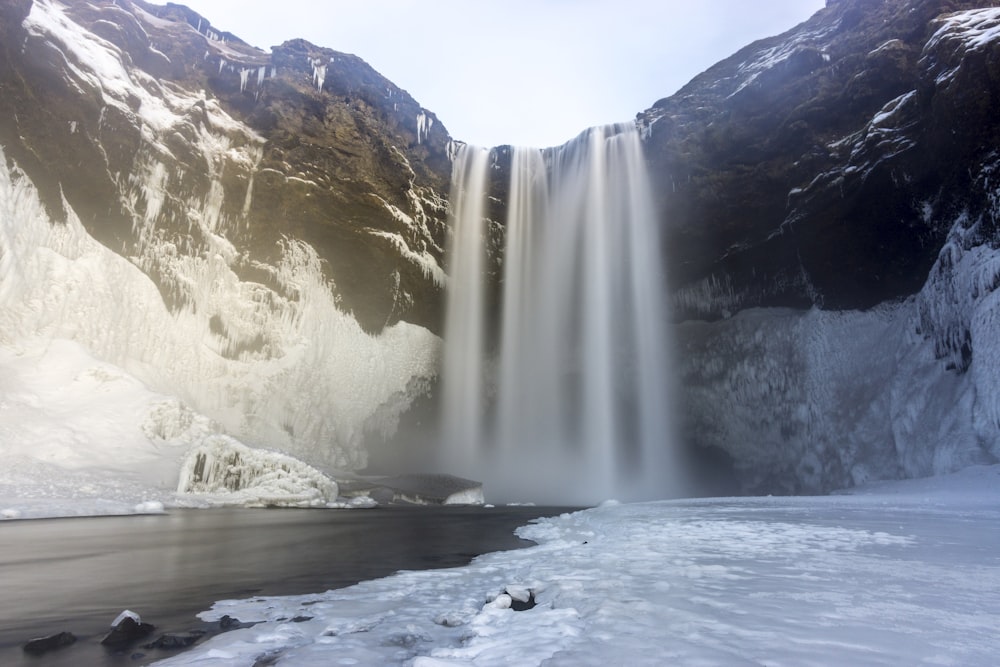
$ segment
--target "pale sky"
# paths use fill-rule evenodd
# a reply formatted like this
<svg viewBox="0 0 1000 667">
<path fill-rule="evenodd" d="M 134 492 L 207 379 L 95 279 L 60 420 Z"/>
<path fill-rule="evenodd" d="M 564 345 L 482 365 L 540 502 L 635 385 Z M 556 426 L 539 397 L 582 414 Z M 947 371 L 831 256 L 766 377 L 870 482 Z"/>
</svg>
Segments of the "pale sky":
<svg viewBox="0 0 1000 667">
<path fill-rule="evenodd" d="M 631 119 L 659 99 L 673 93 L 699 73 L 756 39 L 778 34 L 802 22 L 825 4 L 823 0 L 348 0 L 177 0 L 204 15 L 216 29 L 231 32 L 261 49 L 300 37 L 321 46 L 357 55 L 437 115 L 455 139 L 486 146 L 509 144 L 543 147 L 560 144 L 591 126 Z"/>
</svg>

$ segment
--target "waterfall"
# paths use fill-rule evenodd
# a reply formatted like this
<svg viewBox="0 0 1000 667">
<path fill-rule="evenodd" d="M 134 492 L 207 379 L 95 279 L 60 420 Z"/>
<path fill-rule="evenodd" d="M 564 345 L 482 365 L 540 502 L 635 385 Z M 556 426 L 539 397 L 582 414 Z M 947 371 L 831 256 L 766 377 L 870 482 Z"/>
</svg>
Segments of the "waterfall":
<svg viewBox="0 0 1000 667">
<path fill-rule="evenodd" d="M 485 209 L 488 151 L 464 145 L 455 157 L 452 180 L 452 227 L 454 231 L 449 254 L 451 261 L 451 288 L 448 293 L 445 339 L 453 342 L 452 348 L 446 353 L 442 380 L 445 403 L 448 407 L 444 420 L 444 440 L 447 468 L 468 475 L 476 460 L 475 444 L 480 441 L 482 432 L 481 393 L 484 351 L 484 319 Z"/>
<path fill-rule="evenodd" d="M 486 330 L 490 287 L 484 276 L 488 158 L 485 150 L 465 147 L 456 158 L 453 173 L 454 226 L 444 356 L 444 465 L 452 472 L 481 479 L 489 499 L 587 503 L 609 498 L 632 499 L 664 497 L 670 494 L 671 464 L 667 337 L 664 312 L 665 288 L 659 236 L 639 134 L 632 124 L 594 128 L 556 149 L 512 148 L 497 336 Z"/>
</svg>

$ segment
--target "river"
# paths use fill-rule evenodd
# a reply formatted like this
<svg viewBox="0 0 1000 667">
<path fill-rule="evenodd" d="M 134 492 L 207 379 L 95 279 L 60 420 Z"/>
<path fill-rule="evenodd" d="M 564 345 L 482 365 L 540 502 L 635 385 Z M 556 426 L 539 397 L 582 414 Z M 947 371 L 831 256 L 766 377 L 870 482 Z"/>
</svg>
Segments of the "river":
<svg viewBox="0 0 1000 667">
<path fill-rule="evenodd" d="M 11 521 L 0 524 L 0 664 L 12 666 L 142 665 L 173 653 L 140 647 L 163 633 L 212 628 L 194 616 L 217 600 L 265 595 L 287 595 L 326 591 L 405 570 L 461 566 L 478 554 L 530 545 L 513 534 L 514 529 L 538 517 L 558 514 L 561 508 L 452 506 L 448 507 L 383 507 L 366 510 L 261 510 L 242 509 L 174 510 L 162 515 L 152 515 Z M 128 608 L 156 627 L 154 634 L 122 654 L 109 651 L 99 644 L 116 615 Z M 29 638 L 70 631 L 79 639 L 75 645 L 36 658 L 23 653 L 22 646 Z"/>
</svg>

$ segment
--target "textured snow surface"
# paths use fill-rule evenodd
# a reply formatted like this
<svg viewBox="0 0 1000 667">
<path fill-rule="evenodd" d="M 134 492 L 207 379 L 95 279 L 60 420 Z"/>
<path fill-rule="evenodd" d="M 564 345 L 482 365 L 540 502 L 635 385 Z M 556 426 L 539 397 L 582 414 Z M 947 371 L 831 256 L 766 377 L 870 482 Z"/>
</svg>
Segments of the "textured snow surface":
<svg viewBox="0 0 1000 667">
<path fill-rule="evenodd" d="M 955 476 L 866 489 L 863 495 L 816 498 L 715 499 L 623 505 L 611 502 L 590 510 L 542 520 L 518 532 L 539 545 L 528 549 L 487 555 L 462 568 L 400 574 L 323 594 L 221 601 L 200 616 L 215 621 L 226 615 L 259 625 L 219 635 L 194 650 L 158 664 L 167 665 L 348 665 L 576 665 L 992 665 L 1000 645 L 995 629 L 1000 616 L 1000 510 L 1000 467 L 973 468 Z M 531 596 L 537 606 L 516 612 L 512 601 Z"/>
<path fill-rule="evenodd" d="M 95 359 L 80 345 L 66 340 L 20 341 L 16 346 L 0 344 L 0 449 L 4 462 L 0 470 L 0 517 L 7 519 L 162 511 L 163 503 L 176 504 L 172 497 L 180 461 L 199 422 L 173 398 L 152 392 L 122 369 Z"/>
</svg>

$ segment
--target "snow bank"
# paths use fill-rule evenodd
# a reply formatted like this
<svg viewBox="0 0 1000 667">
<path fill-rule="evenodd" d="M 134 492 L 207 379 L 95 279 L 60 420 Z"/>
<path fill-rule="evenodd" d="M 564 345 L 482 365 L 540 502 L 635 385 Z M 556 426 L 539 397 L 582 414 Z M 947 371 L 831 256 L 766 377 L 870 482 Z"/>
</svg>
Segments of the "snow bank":
<svg viewBox="0 0 1000 667">
<path fill-rule="evenodd" d="M 0 468 L 0 518 L 6 519 L 88 515 L 162 512 L 165 504 L 177 504 L 173 497 L 179 463 L 188 446 L 209 421 L 179 407 L 176 400 L 152 391 L 122 369 L 94 358 L 81 345 L 65 340 L 26 339 L 13 345 L 0 345 L 0 449 L 5 464 Z"/>
<path fill-rule="evenodd" d="M 269 662 L 301 666 L 339 664 L 438 666 L 578 665 L 921 664 L 992 665 L 1000 643 L 994 630 L 1000 599 L 988 592 L 1000 588 L 1000 560 L 996 556 L 1000 468 L 992 467 L 950 478 L 933 479 L 925 489 L 844 497 L 715 499 L 623 505 L 611 502 L 594 509 L 542 520 L 517 532 L 539 546 L 483 556 L 464 568 L 406 573 L 322 594 L 220 601 L 200 617 L 215 622 L 226 616 L 260 624 L 221 635 L 160 665 L 241 665 Z M 979 500 L 971 505 L 947 491 L 963 487 Z"/>
</svg>

